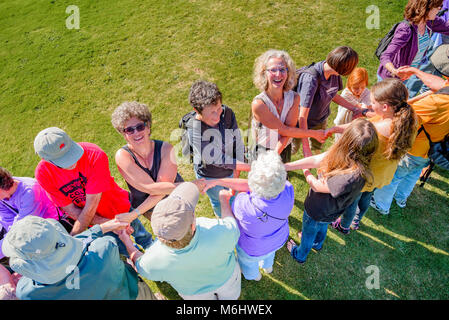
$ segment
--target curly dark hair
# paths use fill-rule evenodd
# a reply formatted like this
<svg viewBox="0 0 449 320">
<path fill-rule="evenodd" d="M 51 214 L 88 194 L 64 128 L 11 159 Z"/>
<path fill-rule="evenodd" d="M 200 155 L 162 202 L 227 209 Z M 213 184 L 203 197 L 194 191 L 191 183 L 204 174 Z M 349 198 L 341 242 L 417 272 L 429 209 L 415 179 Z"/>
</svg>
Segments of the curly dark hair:
<svg viewBox="0 0 449 320">
<path fill-rule="evenodd" d="M 189 102 L 193 108 L 194 108 L 201 114 L 204 108 L 211 105 L 215 105 L 217 102 L 222 100 L 222 95 L 215 83 L 207 82 L 208 81 L 199 80 L 194 83 L 191 87 L 189 95 Z"/>
<path fill-rule="evenodd" d="M 0 167 L 0 189 L 4 190 L 8 190 L 13 186 L 14 182 L 12 175 L 5 169 L 2 167 Z"/>
</svg>

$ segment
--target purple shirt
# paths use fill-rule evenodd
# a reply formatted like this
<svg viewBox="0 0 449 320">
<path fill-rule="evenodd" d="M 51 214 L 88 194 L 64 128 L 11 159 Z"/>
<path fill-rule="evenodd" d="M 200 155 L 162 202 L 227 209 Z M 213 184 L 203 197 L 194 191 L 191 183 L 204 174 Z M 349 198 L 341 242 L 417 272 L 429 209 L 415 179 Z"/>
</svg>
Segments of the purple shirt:
<svg viewBox="0 0 449 320">
<path fill-rule="evenodd" d="M 17 188 L 13 195 L 7 200 L 0 200 L 0 223 L 7 233 L 15 222 L 29 215 L 38 216 L 44 218 L 51 218 L 58 219 L 58 213 L 55 207 L 45 192 L 35 179 L 27 177 L 13 177 L 13 179 L 19 181 Z M 3 240 L 2 238 L 0 241 L 0 258 L 4 257 L 1 247 Z"/>
<path fill-rule="evenodd" d="M 391 73 L 384 66 L 391 61 L 396 69 L 397 68 L 407 65 L 411 65 L 418 51 L 418 38 L 417 25 L 409 24 L 402 22 L 397 27 L 393 38 L 389 45 L 380 57 L 380 64 L 377 73 L 382 79 L 392 77 Z M 427 21 L 427 26 L 434 32 L 438 32 L 449 36 L 449 22 L 446 22 L 442 17 L 437 17 L 432 21 Z"/>
<path fill-rule="evenodd" d="M 240 230 L 240 236 L 238 244 L 248 255 L 258 257 L 270 253 L 282 247 L 288 239 L 289 231 L 288 217 L 290 214 L 294 204 L 294 189 L 290 182 L 286 181 L 284 190 L 276 197 L 270 200 L 260 198 L 250 192 L 240 193 L 236 196 L 235 200 L 232 205 L 232 209 Z M 264 217 L 262 211 L 266 212 L 268 215 Z"/>
</svg>

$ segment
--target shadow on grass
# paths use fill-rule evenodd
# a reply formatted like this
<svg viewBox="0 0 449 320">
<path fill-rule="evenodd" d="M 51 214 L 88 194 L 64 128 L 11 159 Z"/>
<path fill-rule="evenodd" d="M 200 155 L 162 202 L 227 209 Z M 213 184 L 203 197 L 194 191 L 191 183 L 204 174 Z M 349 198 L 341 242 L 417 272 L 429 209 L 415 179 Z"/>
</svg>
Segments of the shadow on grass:
<svg viewBox="0 0 449 320">
<path fill-rule="evenodd" d="M 426 182 L 426 184 L 433 186 L 435 188 L 439 189 L 447 194 L 449 193 L 449 185 L 448 183 L 437 178 L 436 177 L 435 173 L 432 172 L 430 176 Z M 433 170 L 436 171 L 439 175 L 445 179 L 449 179 L 449 171 L 444 170 L 442 169 L 437 168 Z M 415 188 L 417 188 L 421 183 L 419 180 Z M 423 187 L 419 187 L 421 190 L 422 188 Z"/>
<path fill-rule="evenodd" d="M 157 282 L 155 281 L 154 283 L 162 294 L 169 300 L 182 300 L 182 299 L 177 292 L 171 285 L 166 282 Z"/>
</svg>

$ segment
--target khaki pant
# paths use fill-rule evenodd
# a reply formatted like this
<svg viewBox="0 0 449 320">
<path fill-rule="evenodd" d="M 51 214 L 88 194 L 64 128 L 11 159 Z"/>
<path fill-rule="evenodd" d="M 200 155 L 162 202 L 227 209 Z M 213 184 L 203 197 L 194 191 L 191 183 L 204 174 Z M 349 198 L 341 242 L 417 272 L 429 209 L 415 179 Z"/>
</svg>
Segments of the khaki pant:
<svg viewBox="0 0 449 320">
<path fill-rule="evenodd" d="M 137 300 L 157 300 L 156 296 L 153 293 L 146 283 L 139 278 L 138 285 L 138 295 L 136 299 Z"/>
<path fill-rule="evenodd" d="M 311 151 L 321 151 L 324 144 L 325 143 L 320 143 L 320 142 L 313 138 L 308 138 L 309 144 Z M 292 141 L 292 152 L 290 153 L 294 154 L 299 150 L 302 143 L 301 142 L 301 138 L 294 138 Z M 325 130 L 327 127 L 327 120 L 315 126 L 314 126 L 307 129 L 314 130 Z"/>
</svg>

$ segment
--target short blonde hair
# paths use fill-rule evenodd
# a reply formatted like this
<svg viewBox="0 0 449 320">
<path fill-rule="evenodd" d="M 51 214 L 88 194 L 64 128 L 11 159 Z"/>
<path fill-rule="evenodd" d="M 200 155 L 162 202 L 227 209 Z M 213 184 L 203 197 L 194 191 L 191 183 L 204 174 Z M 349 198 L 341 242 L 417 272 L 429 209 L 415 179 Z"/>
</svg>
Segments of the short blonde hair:
<svg viewBox="0 0 449 320">
<path fill-rule="evenodd" d="M 270 49 L 257 58 L 255 61 L 253 77 L 253 82 L 257 88 L 261 91 L 265 91 L 268 87 L 268 83 L 266 75 L 266 66 L 270 58 L 279 58 L 283 59 L 288 69 L 288 74 L 287 79 L 285 82 L 283 90 L 288 91 L 292 89 L 296 84 L 297 80 L 296 71 L 296 67 L 294 62 L 287 52 L 279 50 Z"/>
<path fill-rule="evenodd" d="M 257 160 L 253 161 L 251 165 L 251 170 L 248 175 L 248 185 L 252 193 L 259 197 L 269 200 L 278 196 L 285 188 L 285 186 L 287 175 L 285 168 L 280 156 L 274 151 L 271 150 L 259 153 Z"/>
<path fill-rule="evenodd" d="M 193 232 L 190 227 L 189 229 L 182 239 L 176 241 L 172 241 L 166 240 L 160 237 L 158 237 L 159 241 L 165 245 L 171 248 L 177 249 L 181 249 L 189 245 L 194 235 L 194 232 Z"/>
<path fill-rule="evenodd" d="M 147 123 L 147 127 L 151 129 L 152 121 L 152 116 L 148 106 L 145 104 L 140 103 L 136 101 L 131 102 L 124 102 L 115 109 L 111 117 L 111 122 L 114 128 L 121 134 L 123 133 L 124 126 L 127 121 L 132 118 L 135 117 L 140 120 Z"/>
</svg>

